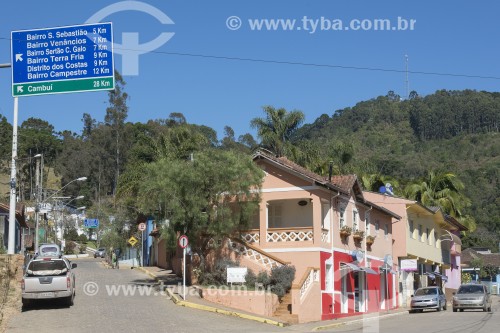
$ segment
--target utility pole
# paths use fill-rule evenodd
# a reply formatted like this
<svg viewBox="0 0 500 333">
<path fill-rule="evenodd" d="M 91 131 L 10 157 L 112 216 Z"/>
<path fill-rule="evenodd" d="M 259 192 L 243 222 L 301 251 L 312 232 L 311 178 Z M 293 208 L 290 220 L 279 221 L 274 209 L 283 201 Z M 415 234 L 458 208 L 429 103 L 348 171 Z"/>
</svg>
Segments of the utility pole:
<svg viewBox="0 0 500 333">
<path fill-rule="evenodd" d="M 15 217 L 16 209 L 16 170 L 17 148 L 17 134 L 18 112 L 18 98 L 14 96 L 13 135 L 11 167 L 10 191 L 9 220 L 8 250 L 7 253 L 10 254 L 15 254 L 15 237 L 16 221 Z M 0 68 L 10 68 L 12 64 L 8 63 L 0 64 Z"/>
<path fill-rule="evenodd" d="M 40 159 L 41 155 L 39 154 L 35 156 L 36 160 L 35 181 L 35 249 L 34 247 L 35 254 L 38 250 L 39 246 L 39 223 L 40 201 Z"/>
</svg>

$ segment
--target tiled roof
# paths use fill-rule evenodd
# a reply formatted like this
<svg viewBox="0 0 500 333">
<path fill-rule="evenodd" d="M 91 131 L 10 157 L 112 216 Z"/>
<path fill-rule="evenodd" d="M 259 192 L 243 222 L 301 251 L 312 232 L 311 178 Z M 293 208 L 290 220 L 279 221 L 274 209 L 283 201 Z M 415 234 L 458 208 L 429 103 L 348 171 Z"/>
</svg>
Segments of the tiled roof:
<svg viewBox="0 0 500 333">
<path fill-rule="evenodd" d="M 462 224 L 457 220 L 453 217 L 449 215 L 445 214 L 445 220 L 451 224 L 458 228 L 459 231 L 467 231 L 468 229 L 467 227 Z"/>
<path fill-rule="evenodd" d="M 496 253 L 484 254 L 479 253 L 473 249 L 472 248 L 468 248 L 468 249 L 463 250 L 461 254 L 461 261 L 464 266 L 469 267 L 470 267 L 470 262 L 474 259 L 478 258 L 482 259 L 483 263 L 483 265 L 492 265 L 498 267 L 500 267 L 500 253 Z"/>
<path fill-rule="evenodd" d="M 362 202 L 375 208 L 397 219 L 401 219 L 401 217 L 389 210 L 368 201 L 364 199 L 361 186 L 356 175 L 338 175 L 332 176 L 331 182 L 325 177 L 323 177 L 289 160 L 285 157 L 278 157 L 260 150 L 254 154 L 254 159 L 259 158 L 263 158 L 271 161 L 294 172 L 306 177 L 333 190 L 341 192 L 348 195 L 353 194 Z"/>
<path fill-rule="evenodd" d="M 285 157 L 277 157 L 271 154 L 258 150 L 254 155 L 254 159 L 263 158 L 271 161 L 293 172 L 303 176 L 312 180 L 320 184 L 328 187 L 336 191 L 345 192 L 343 193 L 347 194 L 351 192 L 347 191 L 333 183 L 328 182 L 328 179 L 317 174 L 289 160 Z"/>
<path fill-rule="evenodd" d="M 353 187 L 357 180 L 357 176 L 355 175 L 333 175 L 332 178 L 331 183 L 337 186 L 347 192 L 350 193 Z"/>
</svg>

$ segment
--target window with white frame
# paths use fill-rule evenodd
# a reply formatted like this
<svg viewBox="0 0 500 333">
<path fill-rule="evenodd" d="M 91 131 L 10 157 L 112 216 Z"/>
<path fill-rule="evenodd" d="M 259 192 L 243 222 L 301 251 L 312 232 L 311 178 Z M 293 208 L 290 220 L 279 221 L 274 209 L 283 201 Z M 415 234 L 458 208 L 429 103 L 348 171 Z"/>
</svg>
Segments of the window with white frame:
<svg viewBox="0 0 500 333">
<path fill-rule="evenodd" d="M 386 222 L 384 225 L 384 236 L 387 240 L 389 233 L 389 226 Z"/>
<path fill-rule="evenodd" d="M 379 230 L 380 226 L 379 222 L 377 220 L 375 223 L 375 235 L 378 235 Z"/>
<path fill-rule="evenodd" d="M 345 225 L 346 227 L 345 214 L 345 208 L 343 208 L 341 207 L 339 211 L 339 228 L 342 229 Z"/>
<path fill-rule="evenodd" d="M 418 239 L 422 242 L 424 242 L 423 227 L 420 223 L 418 226 Z"/>
<path fill-rule="evenodd" d="M 414 224 L 413 220 L 409 220 L 409 233 L 411 238 L 415 239 L 415 234 L 414 236 L 415 231 Z"/>
<path fill-rule="evenodd" d="M 269 227 L 271 228 L 280 227 L 282 224 L 282 206 L 278 204 L 272 204 L 268 206 L 269 221 Z"/>
<path fill-rule="evenodd" d="M 359 229 L 359 215 L 357 210 L 355 209 L 353 209 L 353 229 L 354 231 L 358 231 Z"/>
<path fill-rule="evenodd" d="M 370 220 L 368 215 L 366 215 L 365 218 L 365 233 L 368 237 L 370 234 Z"/>
</svg>

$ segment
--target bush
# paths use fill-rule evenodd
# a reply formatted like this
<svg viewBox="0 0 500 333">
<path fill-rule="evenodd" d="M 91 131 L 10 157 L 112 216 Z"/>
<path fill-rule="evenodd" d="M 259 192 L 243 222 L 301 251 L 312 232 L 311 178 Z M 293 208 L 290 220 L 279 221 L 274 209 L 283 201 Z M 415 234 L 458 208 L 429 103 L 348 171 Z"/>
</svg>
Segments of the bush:
<svg viewBox="0 0 500 333">
<path fill-rule="evenodd" d="M 256 283 L 257 283 L 257 277 L 253 271 L 249 269 L 248 268 L 247 274 L 245 278 L 245 283 L 248 287 L 253 288 L 254 288 Z"/>
<path fill-rule="evenodd" d="M 271 290 L 281 298 L 290 290 L 293 281 L 295 277 L 295 273 L 296 271 L 294 266 L 285 265 L 283 266 L 276 267 L 272 269 L 270 278 Z"/>
<path fill-rule="evenodd" d="M 261 271 L 257 276 L 257 280 L 256 282 L 263 285 L 266 288 L 270 285 L 271 281 L 271 280 L 267 272 L 268 271 Z"/>
<path fill-rule="evenodd" d="M 88 237 L 84 234 L 82 234 L 78 236 L 78 241 L 82 243 L 87 243 L 88 241 Z"/>
<path fill-rule="evenodd" d="M 74 254 L 74 252 L 76 245 L 73 241 L 66 241 L 66 243 L 64 251 L 65 254 Z"/>
<path fill-rule="evenodd" d="M 199 280 L 200 284 L 205 285 L 214 285 L 218 286 L 227 284 L 227 276 L 226 267 L 238 267 L 239 265 L 238 263 L 233 261 L 229 259 L 220 259 L 214 264 L 213 268 L 209 271 L 200 272 Z"/>
<path fill-rule="evenodd" d="M 86 253 L 86 245 L 81 244 L 79 247 L 79 253 L 82 254 Z"/>
</svg>

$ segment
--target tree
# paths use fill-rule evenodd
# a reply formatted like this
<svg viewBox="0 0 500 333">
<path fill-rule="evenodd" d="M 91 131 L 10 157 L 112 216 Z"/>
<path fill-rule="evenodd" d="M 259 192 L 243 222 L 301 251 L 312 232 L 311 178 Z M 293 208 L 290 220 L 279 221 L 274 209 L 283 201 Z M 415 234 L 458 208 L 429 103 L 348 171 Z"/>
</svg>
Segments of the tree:
<svg viewBox="0 0 500 333">
<path fill-rule="evenodd" d="M 169 226 L 162 235 L 170 235 L 178 233 L 184 233 L 188 235 L 194 252 L 198 253 L 203 260 L 211 240 L 218 240 L 233 234 L 238 230 L 247 228 L 258 207 L 260 196 L 259 191 L 263 177 L 263 172 L 252 160 L 249 156 L 237 152 L 214 149 L 210 149 L 196 153 L 193 161 L 182 159 L 164 158 L 152 163 L 144 165 L 142 182 L 140 183 L 137 197 L 140 211 L 147 213 L 160 209 L 165 212 L 170 222 Z"/>
<path fill-rule="evenodd" d="M 279 157 L 284 156 L 289 151 L 290 139 L 293 134 L 303 122 L 305 118 L 304 114 L 300 111 L 294 110 L 289 112 L 282 108 L 276 109 L 271 106 L 265 106 L 263 110 L 267 117 L 263 118 L 255 118 L 251 120 L 250 126 L 256 129 L 262 145 L 266 148 L 272 151 Z"/>
<path fill-rule="evenodd" d="M 408 198 L 419 201 L 426 206 L 437 206 L 441 208 L 445 214 L 448 214 L 456 218 L 466 220 L 464 209 L 470 205 L 470 200 L 463 194 L 464 186 L 455 174 L 447 172 L 439 172 L 429 171 L 426 177 L 420 180 L 414 182 L 405 188 L 405 194 Z M 468 222 L 469 226 L 472 226 L 472 223 Z"/>
<path fill-rule="evenodd" d="M 115 161 L 115 180 L 113 188 L 113 195 L 115 195 L 119 177 L 122 166 L 121 162 L 122 158 L 120 154 L 121 143 L 120 141 L 123 136 L 124 130 L 124 126 L 128 113 L 128 108 L 127 104 L 128 94 L 124 92 L 125 82 L 119 72 L 115 70 L 115 89 L 108 93 L 109 101 L 109 107 L 106 109 L 105 124 L 112 128 L 115 139 L 114 149 Z"/>
<path fill-rule="evenodd" d="M 491 264 L 488 264 L 484 265 L 481 271 L 483 272 L 483 277 L 486 277 L 490 279 L 490 283 L 495 277 L 496 279 L 497 274 L 499 274 L 499 267 Z"/>
</svg>

